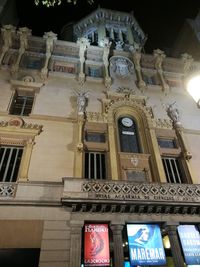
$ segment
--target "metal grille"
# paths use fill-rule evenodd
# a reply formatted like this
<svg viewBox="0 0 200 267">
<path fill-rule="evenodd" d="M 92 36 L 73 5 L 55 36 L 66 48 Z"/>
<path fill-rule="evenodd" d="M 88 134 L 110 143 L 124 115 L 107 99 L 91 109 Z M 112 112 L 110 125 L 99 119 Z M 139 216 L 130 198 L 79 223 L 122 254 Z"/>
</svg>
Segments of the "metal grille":
<svg viewBox="0 0 200 267">
<path fill-rule="evenodd" d="M 34 97 L 35 96 L 25 96 L 16 94 L 16 95 L 13 100 L 10 111 L 10 114 L 17 115 L 21 115 L 27 116 L 31 113 Z"/>
<path fill-rule="evenodd" d="M 96 152 L 85 152 L 85 178 L 90 179 L 105 179 L 106 175 L 106 168 L 105 159 L 105 155 L 104 153 Z"/>
<path fill-rule="evenodd" d="M 19 168 L 21 160 L 23 149 L 24 148 L 17 147 L 1 146 L 0 149 L 0 181 L 3 182 L 15 182 L 17 178 Z"/>
<path fill-rule="evenodd" d="M 182 183 L 181 174 L 181 170 L 179 160 L 177 158 L 163 157 L 162 160 L 166 176 L 167 180 L 167 182 L 172 183 Z"/>
</svg>

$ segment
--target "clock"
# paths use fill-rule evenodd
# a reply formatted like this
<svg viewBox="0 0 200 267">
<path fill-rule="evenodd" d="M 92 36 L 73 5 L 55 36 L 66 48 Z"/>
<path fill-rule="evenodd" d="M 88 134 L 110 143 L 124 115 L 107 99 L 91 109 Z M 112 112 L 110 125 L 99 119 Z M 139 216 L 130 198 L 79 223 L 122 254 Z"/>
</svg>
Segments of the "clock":
<svg viewBox="0 0 200 267">
<path fill-rule="evenodd" d="M 125 127 L 130 127 L 134 124 L 133 123 L 132 119 L 128 118 L 129 117 L 124 117 L 124 119 L 123 117 L 121 121 L 122 123 Z"/>
</svg>

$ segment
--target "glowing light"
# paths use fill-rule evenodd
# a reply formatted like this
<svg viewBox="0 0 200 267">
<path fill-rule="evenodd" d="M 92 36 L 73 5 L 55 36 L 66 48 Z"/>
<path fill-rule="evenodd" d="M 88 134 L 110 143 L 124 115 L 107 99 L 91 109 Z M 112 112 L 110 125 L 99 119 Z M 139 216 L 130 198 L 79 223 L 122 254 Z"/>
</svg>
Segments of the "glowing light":
<svg viewBox="0 0 200 267">
<path fill-rule="evenodd" d="M 188 81 L 187 86 L 187 90 L 192 97 L 195 101 L 196 102 L 198 107 L 200 108 L 200 75 L 196 75 L 198 76 L 194 76 Z"/>
</svg>

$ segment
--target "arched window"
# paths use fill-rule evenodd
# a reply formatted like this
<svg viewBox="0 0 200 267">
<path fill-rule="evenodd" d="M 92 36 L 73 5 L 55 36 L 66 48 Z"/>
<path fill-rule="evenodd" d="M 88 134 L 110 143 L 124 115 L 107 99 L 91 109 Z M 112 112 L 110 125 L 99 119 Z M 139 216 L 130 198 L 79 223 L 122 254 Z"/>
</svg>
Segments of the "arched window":
<svg viewBox="0 0 200 267">
<path fill-rule="evenodd" d="M 125 117 L 120 117 L 118 120 L 119 137 L 120 143 L 120 150 L 121 152 L 134 153 L 141 153 L 139 144 L 137 126 L 135 120 L 131 117 L 123 116 Z"/>
</svg>

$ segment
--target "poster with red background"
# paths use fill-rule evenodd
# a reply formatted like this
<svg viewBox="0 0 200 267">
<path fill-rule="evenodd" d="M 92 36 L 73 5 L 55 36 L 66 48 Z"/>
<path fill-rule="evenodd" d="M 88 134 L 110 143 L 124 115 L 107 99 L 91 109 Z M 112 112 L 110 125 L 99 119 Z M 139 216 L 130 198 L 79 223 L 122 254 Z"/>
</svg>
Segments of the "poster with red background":
<svg viewBox="0 0 200 267">
<path fill-rule="evenodd" d="M 84 266 L 110 266 L 110 257 L 109 244 L 108 225 L 106 224 L 85 224 L 84 229 Z"/>
</svg>

